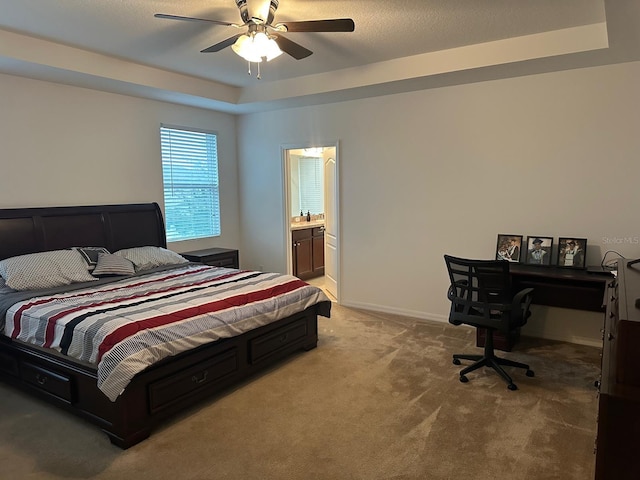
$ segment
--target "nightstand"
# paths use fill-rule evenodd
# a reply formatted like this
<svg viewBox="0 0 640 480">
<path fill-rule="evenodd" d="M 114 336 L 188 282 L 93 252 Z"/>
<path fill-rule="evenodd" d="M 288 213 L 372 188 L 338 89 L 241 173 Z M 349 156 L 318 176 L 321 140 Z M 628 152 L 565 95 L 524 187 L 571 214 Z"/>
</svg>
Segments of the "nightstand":
<svg viewBox="0 0 640 480">
<path fill-rule="evenodd" d="M 190 261 L 203 263 L 208 265 L 222 267 L 239 269 L 239 253 L 237 249 L 217 248 L 209 248 L 211 249 L 206 249 L 181 253 L 183 257 Z"/>
</svg>

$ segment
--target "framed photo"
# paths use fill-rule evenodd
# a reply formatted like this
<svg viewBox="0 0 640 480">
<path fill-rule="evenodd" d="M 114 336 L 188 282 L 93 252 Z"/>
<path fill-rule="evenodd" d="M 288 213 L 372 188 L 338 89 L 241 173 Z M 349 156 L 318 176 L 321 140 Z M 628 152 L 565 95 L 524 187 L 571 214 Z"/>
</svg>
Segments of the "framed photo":
<svg viewBox="0 0 640 480">
<path fill-rule="evenodd" d="M 559 245 L 558 251 L 557 266 L 566 267 L 582 269 L 585 268 L 587 239 L 571 237 L 561 237 L 558 239 Z"/>
<path fill-rule="evenodd" d="M 525 264 L 534 265 L 550 265 L 552 253 L 553 237 L 537 236 L 527 236 L 527 251 L 524 261 Z"/>
<path fill-rule="evenodd" d="M 520 254 L 522 246 L 523 237 L 522 235 L 498 234 L 497 238 L 496 257 L 497 260 L 506 260 L 515 263 L 520 263 Z"/>
</svg>

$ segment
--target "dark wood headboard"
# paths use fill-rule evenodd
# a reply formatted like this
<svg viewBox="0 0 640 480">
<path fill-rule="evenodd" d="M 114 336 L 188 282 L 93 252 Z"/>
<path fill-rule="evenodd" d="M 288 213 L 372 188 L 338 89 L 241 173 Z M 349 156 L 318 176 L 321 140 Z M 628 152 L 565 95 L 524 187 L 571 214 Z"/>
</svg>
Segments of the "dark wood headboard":
<svg viewBox="0 0 640 480">
<path fill-rule="evenodd" d="M 0 209 L 0 259 L 30 253 L 62 249 L 75 246 L 102 246 L 113 252 L 125 248 L 152 245 L 166 248 L 166 239 L 163 216 L 157 203 L 135 204 L 55 207 Z"/>
</svg>

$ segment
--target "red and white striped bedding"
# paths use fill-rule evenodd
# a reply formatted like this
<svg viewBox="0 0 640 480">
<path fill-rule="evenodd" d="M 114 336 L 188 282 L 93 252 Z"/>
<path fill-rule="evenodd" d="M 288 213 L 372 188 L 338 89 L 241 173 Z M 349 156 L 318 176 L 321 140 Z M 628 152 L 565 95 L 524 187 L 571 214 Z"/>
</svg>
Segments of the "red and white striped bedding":
<svg viewBox="0 0 640 480">
<path fill-rule="evenodd" d="M 189 264 L 171 270 L 133 277 L 103 285 L 22 300 L 10 307 L 6 315 L 5 335 L 34 345 L 54 349 L 73 358 L 97 365 L 98 386 L 110 400 L 115 401 L 135 374 L 164 358 L 221 338 L 231 337 L 286 317 L 328 299 L 321 290 L 289 275 L 236 270 Z"/>
</svg>

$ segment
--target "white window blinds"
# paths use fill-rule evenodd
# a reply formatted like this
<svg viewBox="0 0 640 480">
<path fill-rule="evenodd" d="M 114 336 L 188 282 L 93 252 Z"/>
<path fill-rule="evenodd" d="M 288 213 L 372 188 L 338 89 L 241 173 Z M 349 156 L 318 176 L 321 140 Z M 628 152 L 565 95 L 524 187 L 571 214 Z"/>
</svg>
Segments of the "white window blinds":
<svg viewBox="0 0 640 480">
<path fill-rule="evenodd" d="M 161 143 L 166 231 L 168 242 L 216 236 L 220 236 L 219 191 L 217 151 L 217 137 L 215 133 L 161 126 Z"/>
<path fill-rule="evenodd" d="M 309 212 L 313 214 L 324 213 L 324 181 L 323 162 L 322 158 L 308 157 L 301 157 L 299 161 L 299 190 L 300 205 L 303 213 Z"/>
</svg>

